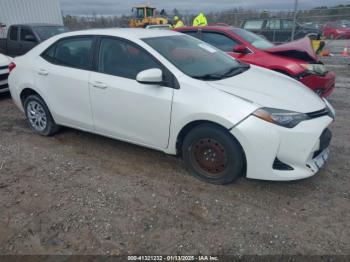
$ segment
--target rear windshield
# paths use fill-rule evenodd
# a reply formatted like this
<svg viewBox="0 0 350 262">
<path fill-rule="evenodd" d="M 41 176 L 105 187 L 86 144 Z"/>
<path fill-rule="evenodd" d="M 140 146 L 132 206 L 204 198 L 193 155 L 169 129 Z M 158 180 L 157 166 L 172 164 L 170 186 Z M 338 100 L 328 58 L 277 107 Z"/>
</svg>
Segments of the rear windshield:
<svg viewBox="0 0 350 262">
<path fill-rule="evenodd" d="M 39 27 L 34 27 L 34 30 L 38 35 L 41 41 L 47 40 L 49 38 L 56 35 L 69 31 L 68 28 L 67 28 L 63 26 L 37 26 Z"/>
<path fill-rule="evenodd" d="M 237 28 L 232 28 L 233 32 L 235 33 L 251 44 L 255 47 L 259 49 L 266 49 L 274 46 L 274 44 L 268 41 L 268 40 L 263 37 L 249 31 L 243 29 Z"/>
</svg>

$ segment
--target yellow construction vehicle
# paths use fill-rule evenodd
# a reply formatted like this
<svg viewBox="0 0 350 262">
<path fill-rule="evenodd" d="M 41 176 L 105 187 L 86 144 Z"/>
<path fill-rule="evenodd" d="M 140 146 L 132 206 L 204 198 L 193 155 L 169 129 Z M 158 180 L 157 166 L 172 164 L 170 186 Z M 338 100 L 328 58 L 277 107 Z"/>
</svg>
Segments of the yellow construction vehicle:
<svg viewBox="0 0 350 262">
<path fill-rule="evenodd" d="M 134 27 L 144 28 L 148 26 L 149 25 L 155 25 L 168 24 L 168 20 L 166 17 L 158 16 L 157 17 L 157 12 L 155 7 L 151 7 L 146 5 L 140 5 L 132 8 L 133 16 L 134 17 L 129 20 L 129 27 L 136 28 Z M 162 11 L 161 14 L 162 16 Z"/>
</svg>

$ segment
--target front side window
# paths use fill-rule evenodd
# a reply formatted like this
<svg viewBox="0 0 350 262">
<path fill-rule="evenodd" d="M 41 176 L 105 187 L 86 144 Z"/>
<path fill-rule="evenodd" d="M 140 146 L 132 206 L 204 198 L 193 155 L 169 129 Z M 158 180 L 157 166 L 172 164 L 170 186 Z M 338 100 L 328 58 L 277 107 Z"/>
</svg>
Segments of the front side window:
<svg viewBox="0 0 350 262">
<path fill-rule="evenodd" d="M 16 26 L 12 27 L 11 26 L 10 35 L 10 40 L 15 41 L 19 40 L 18 39 L 18 27 Z"/>
<path fill-rule="evenodd" d="M 35 32 L 37 33 L 39 37 L 42 41 L 46 40 L 51 37 L 59 34 L 64 33 L 69 31 L 68 28 L 67 28 L 63 26 L 36 26 L 38 27 L 34 27 Z"/>
<path fill-rule="evenodd" d="M 80 37 L 78 38 L 72 38 L 64 39 L 59 41 L 48 49 L 42 54 L 42 57 L 52 63 L 60 65 L 82 69 L 90 69 L 93 38 L 91 37 Z"/>
<path fill-rule="evenodd" d="M 204 42 L 192 37 L 185 35 L 178 35 L 174 36 L 158 37 L 142 39 L 145 42 L 159 53 L 181 71 L 185 74 L 196 79 L 207 80 L 217 80 L 233 76 L 243 72 L 249 67 L 234 59 L 220 50 Z"/>
<path fill-rule="evenodd" d="M 253 45 L 255 47 L 259 49 L 266 49 L 274 46 L 275 45 L 264 38 L 258 35 L 243 29 L 235 28 L 234 28 L 231 30 L 246 41 Z"/>
<path fill-rule="evenodd" d="M 142 19 L 145 17 L 144 13 L 144 9 L 142 8 L 138 9 L 137 10 L 137 15 L 136 15 L 138 19 Z"/>
<path fill-rule="evenodd" d="M 99 54 L 98 71 L 103 73 L 135 80 L 138 73 L 145 70 L 149 69 L 158 68 L 160 69 L 160 65 L 156 62 L 152 56 L 142 49 L 136 46 L 125 41 L 113 38 L 103 38 L 101 41 Z"/>
<path fill-rule="evenodd" d="M 207 32 L 203 32 L 202 35 L 202 40 L 212 45 L 225 52 L 232 52 L 234 47 L 238 45 L 239 45 L 239 43 L 228 37 L 224 35 L 219 33 Z"/>
<path fill-rule="evenodd" d="M 266 23 L 266 28 L 272 30 L 279 30 L 281 28 L 280 24 L 280 20 L 268 20 L 267 25 Z"/>
<path fill-rule="evenodd" d="M 249 21 L 246 21 L 244 24 L 244 28 L 248 30 L 258 30 L 262 29 L 263 23 L 265 21 L 261 20 L 253 20 Z"/>
</svg>

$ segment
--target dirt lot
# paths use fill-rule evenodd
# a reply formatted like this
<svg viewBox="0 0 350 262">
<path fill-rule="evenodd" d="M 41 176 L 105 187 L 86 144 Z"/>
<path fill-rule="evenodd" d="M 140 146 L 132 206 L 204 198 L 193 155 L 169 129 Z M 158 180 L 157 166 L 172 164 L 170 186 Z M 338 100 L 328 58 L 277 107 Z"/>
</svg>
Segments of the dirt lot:
<svg viewBox="0 0 350 262">
<path fill-rule="evenodd" d="M 319 174 L 307 180 L 285 183 L 256 181 L 243 178 L 228 186 L 214 186 L 195 180 L 185 171 L 181 160 L 162 153 L 67 128 L 53 138 L 40 137 L 31 132 L 24 120 L 23 114 L 16 109 L 8 96 L 0 97 L 0 254 L 7 254 L 211 254 L 350 254 L 350 78 L 349 67 L 343 66 L 331 66 L 338 74 L 337 90 L 330 99 L 337 111 L 337 118 L 332 127 L 334 138 L 331 145 L 331 156 L 329 162 Z"/>
</svg>

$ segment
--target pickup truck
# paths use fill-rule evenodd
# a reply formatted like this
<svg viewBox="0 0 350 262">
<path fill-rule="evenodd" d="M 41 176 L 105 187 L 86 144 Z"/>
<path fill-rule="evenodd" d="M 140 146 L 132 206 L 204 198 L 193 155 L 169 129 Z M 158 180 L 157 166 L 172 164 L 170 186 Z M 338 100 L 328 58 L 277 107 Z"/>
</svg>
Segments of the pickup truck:
<svg viewBox="0 0 350 262">
<path fill-rule="evenodd" d="M 263 36 L 269 41 L 277 44 L 284 43 L 292 41 L 292 35 L 293 27 L 295 27 L 295 34 L 294 38 L 295 40 L 303 38 L 307 36 L 311 39 L 316 38 L 321 32 L 319 29 L 311 28 L 304 26 L 294 22 L 293 20 L 289 19 L 265 18 L 267 19 L 252 19 L 246 20 L 242 22 L 241 27 L 246 30 L 251 31 L 256 34 Z"/>
<path fill-rule="evenodd" d="M 66 27 L 60 25 L 44 24 L 19 24 L 17 25 L 11 25 L 8 30 L 7 37 L 6 39 L 0 39 L 0 53 L 12 57 L 23 55 L 35 46 L 49 38 L 55 35 L 69 31 Z"/>
</svg>

